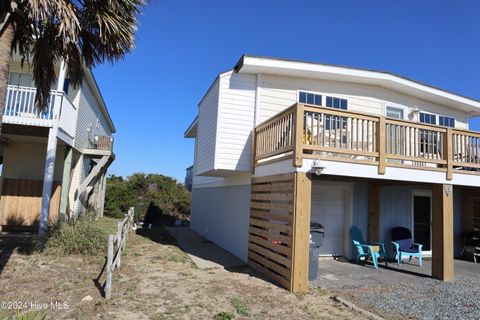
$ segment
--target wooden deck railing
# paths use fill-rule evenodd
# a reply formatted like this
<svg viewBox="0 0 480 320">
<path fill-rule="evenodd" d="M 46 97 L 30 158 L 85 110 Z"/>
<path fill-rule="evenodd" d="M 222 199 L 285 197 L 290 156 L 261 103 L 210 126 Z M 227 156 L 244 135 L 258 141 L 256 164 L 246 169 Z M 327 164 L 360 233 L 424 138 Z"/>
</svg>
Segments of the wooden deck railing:
<svg viewBox="0 0 480 320">
<path fill-rule="evenodd" d="M 458 172 L 480 174 L 480 133 L 395 119 L 349 111 L 309 105 L 295 104 L 255 128 L 254 151 L 254 164 L 257 165 L 269 161 L 292 157 L 294 166 L 301 167 L 304 158 L 311 158 L 377 165 L 379 174 L 384 174 L 387 167 L 404 167 L 435 171 L 443 171 L 447 173 L 447 179 L 451 180 L 454 172 Z"/>
</svg>

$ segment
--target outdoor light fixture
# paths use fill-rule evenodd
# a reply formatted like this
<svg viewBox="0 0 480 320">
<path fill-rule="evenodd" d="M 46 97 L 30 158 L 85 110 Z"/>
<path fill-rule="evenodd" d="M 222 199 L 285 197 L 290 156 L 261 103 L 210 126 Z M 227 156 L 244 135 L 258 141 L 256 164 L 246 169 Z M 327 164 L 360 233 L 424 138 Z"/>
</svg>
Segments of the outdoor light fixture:
<svg viewBox="0 0 480 320">
<path fill-rule="evenodd" d="M 320 161 L 321 160 L 314 160 L 313 165 L 312 163 L 312 168 L 317 176 L 321 175 L 325 168 Z"/>
</svg>

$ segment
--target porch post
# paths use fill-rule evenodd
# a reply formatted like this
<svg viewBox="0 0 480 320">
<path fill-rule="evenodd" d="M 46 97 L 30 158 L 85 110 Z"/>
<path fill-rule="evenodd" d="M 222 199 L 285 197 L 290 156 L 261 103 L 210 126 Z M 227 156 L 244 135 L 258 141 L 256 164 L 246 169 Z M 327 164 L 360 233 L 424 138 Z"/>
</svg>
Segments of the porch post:
<svg viewBox="0 0 480 320">
<path fill-rule="evenodd" d="M 449 184 L 434 184 L 432 188 L 433 193 L 432 206 L 432 276 L 440 280 L 445 281 L 454 280 L 453 227 L 453 186 Z"/>
<path fill-rule="evenodd" d="M 293 217 L 292 261 L 291 292 L 304 292 L 308 291 L 308 274 L 309 258 L 310 226 L 311 204 L 311 180 L 306 173 L 296 171 L 294 181 L 294 199 L 293 204 L 294 208 Z"/>
<path fill-rule="evenodd" d="M 45 246 L 47 230 L 48 230 L 48 221 L 49 217 L 50 203 L 52 192 L 53 181 L 54 175 L 54 169 L 57 145 L 57 137 L 58 127 L 55 123 L 52 128 L 50 128 L 49 132 L 47 148 L 43 183 L 42 202 L 39 225 L 39 236 L 38 245 L 41 249 Z"/>
<path fill-rule="evenodd" d="M 369 191 L 368 202 L 368 241 L 380 241 L 380 186 L 376 183 L 369 183 L 369 188 L 368 193 Z"/>
<path fill-rule="evenodd" d="M 60 215 L 65 215 L 68 217 L 67 211 L 68 197 L 70 187 L 71 175 L 71 169 L 73 153 L 73 149 L 67 146 L 66 148 L 62 180 L 62 187 L 61 194 L 60 209 L 59 211 Z"/>
<path fill-rule="evenodd" d="M 58 78 L 57 89 L 59 91 L 63 91 L 64 87 L 65 80 L 66 74 L 66 64 L 63 59 L 60 64 L 59 74 Z"/>
</svg>

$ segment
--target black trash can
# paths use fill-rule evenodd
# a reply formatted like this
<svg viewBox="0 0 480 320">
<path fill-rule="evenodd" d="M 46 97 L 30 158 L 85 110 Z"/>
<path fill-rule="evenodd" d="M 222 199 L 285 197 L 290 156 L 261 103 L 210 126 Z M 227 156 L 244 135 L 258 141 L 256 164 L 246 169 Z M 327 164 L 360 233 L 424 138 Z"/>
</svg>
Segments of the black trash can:
<svg viewBox="0 0 480 320">
<path fill-rule="evenodd" d="M 318 223 L 312 222 L 310 226 L 310 235 L 309 258 L 309 273 L 308 277 L 309 281 L 317 280 L 318 273 L 319 251 L 320 247 L 322 246 L 324 237 L 325 229 L 322 225 Z"/>
</svg>

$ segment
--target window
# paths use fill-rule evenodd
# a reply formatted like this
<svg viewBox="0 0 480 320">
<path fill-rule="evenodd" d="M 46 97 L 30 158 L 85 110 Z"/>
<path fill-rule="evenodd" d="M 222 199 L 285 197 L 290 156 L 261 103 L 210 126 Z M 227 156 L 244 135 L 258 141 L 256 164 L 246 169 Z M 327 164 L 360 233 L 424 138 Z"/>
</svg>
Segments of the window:
<svg viewBox="0 0 480 320">
<path fill-rule="evenodd" d="M 332 97 L 328 97 L 327 95 L 326 100 L 326 106 L 338 109 L 347 110 L 348 106 L 348 101 L 345 99 L 338 98 Z"/>
<path fill-rule="evenodd" d="M 308 93 L 309 92 L 300 91 L 299 94 L 299 102 L 302 103 L 316 105 L 321 106 L 322 104 L 322 96 L 318 94 Z"/>
<path fill-rule="evenodd" d="M 432 114 L 426 113 L 421 112 L 420 115 L 420 122 L 423 123 L 436 125 L 437 124 L 436 119 L 436 115 Z"/>
<path fill-rule="evenodd" d="M 438 152 L 439 144 L 439 138 L 436 132 L 429 131 L 425 130 L 420 130 L 420 152 L 427 154 L 435 154 Z M 430 124 L 437 125 L 436 119 L 436 115 L 427 113 L 420 112 L 420 123 Z"/>
<path fill-rule="evenodd" d="M 342 125 L 343 129 L 346 129 L 347 125 L 347 119 L 346 117 L 342 117 L 325 115 L 326 125 L 326 130 L 329 130 L 332 122 L 337 124 L 331 127 L 334 127 L 331 129 L 340 129 L 341 125 L 340 124 L 342 121 Z M 326 106 L 329 107 L 337 109 L 347 110 L 348 106 L 348 100 L 344 99 L 326 96 Z"/>
<path fill-rule="evenodd" d="M 455 118 L 451 117 L 443 116 L 439 116 L 439 125 L 449 127 L 455 127 Z"/>
<path fill-rule="evenodd" d="M 400 119 L 404 119 L 404 110 L 400 108 L 389 106 L 387 106 L 386 109 L 386 116 L 391 118 Z"/>
</svg>

